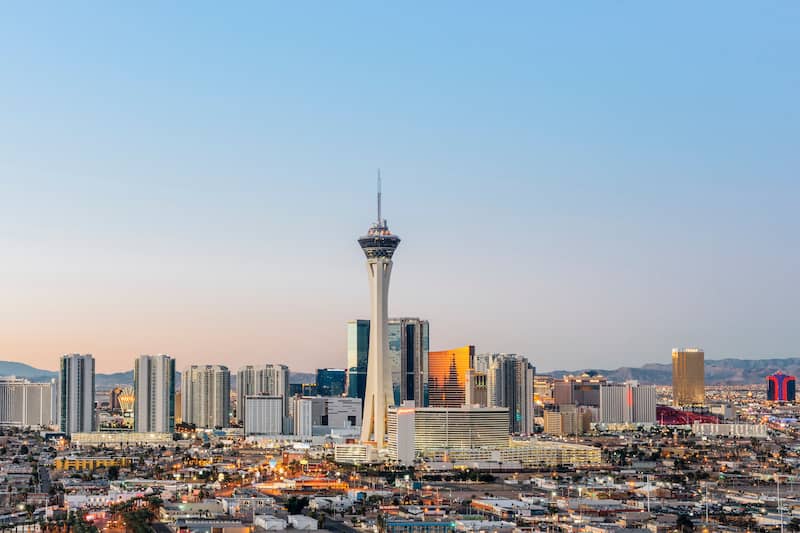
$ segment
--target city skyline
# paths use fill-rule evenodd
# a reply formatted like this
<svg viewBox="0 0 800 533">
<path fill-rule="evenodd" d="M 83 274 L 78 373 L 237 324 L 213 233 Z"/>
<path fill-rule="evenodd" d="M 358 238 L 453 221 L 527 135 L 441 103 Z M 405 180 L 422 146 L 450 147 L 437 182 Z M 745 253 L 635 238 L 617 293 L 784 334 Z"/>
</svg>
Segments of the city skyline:
<svg viewBox="0 0 800 533">
<path fill-rule="evenodd" d="M 671 369 L 672 365 L 669 355 L 658 360 L 635 362 L 628 365 L 623 365 L 616 367 L 612 365 L 594 365 L 588 364 L 581 367 L 564 365 L 539 369 L 540 374 L 548 375 L 555 373 L 564 372 L 568 375 L 586 371 L 616 371 L 620 370 L 646 368 L 653 365 L 660 365 Z M 291 374 L 315 375 L 319 370 L 332 369 L 347 371 L 347 365 L 308 368 L 289 365 L 284 362 L 272 362 L 262 359 L 252 363 L 237 364 L 233 369 L 238 370 L 246 366 L 283 365 L 288 366 Z M 773 362 L 774 371 L 781 371 L 783 367 L 780 361 L 796 361 L 800 356 L 783 356 L 775 357 L 767 356 L 753 357 L 743 356 L 730 358 L 721 354 L 707 359 L 707 361 L 724 363 L 728 360 L 735 361 L 758 361 Z M 131 357 L 129 367 L 124 366 L 128 363 L 120 363 L 121 367 L 116 370 L 104 369 L 102 365 L 98 366 L 97 373 L 106 376 L 129 373 L 133 374 L 136 359 L 145 354 L 139 354 Z M 210 363 L 182 362 L 172 354 L 166 354 L 176 361 L 176 372 L 181 373 L 192 366 L 218 365 L 225 357 L 215 358 L 208 358 Z M 25 364 L 36 370 L 55 374 L 59 372 L 58 363 L 59 359 L 68 353 L 64 353 L 55 358 L 56 368 L 32 365 L 23 360 L 15 361 L 8 359 L 0 359 L 0 363 Z M 494 353 L 488 350 L 481 350 L 476 348 L 475 355 L 488 355 Z M 10 372 L 6 377 L 19 377 Z M 527 354 L 518 354 L 529 358 Z M 96 354 L 91 354 L 96 361 Z M 28 379 L 22 373 L 23 379 Z M 437 350 L 446 352 L 448 350 Z"/>
<path fill-rule="evenodd" d="M 386 209 L 407 244 L 395 265 L 390 315 L 429 319 L 431 351 L 472 343 L 480 351 L 524 354 L 542 371 L 665 362 L 672 347 L 703 345 L 710 358 L 797 356 L 800 333 L 791 321 L 798 296 L 795 200 L 798 194 L 797 47 L 796 6 L 785 2 L 768 10 L 737 3 L 693 5 L 692 16 L 651 6 L 584 6 L 580 9 L 516 4 L 506 12 L 445 3 L 427 7 L 425 17 L 390 6 L 319 6 L 319 18 L 287 6 L 251 5 L 240 12 L 160 6 L 157 21 L 145 10 L 91 6 L 10 6 L 0 25 L 0 41 L 15 52 L 0 75 L 3 177 L 0 181 L 0 241 L 3 245 L 0 358 L 55 371 L 61 353 L 93 353 L 98 372 L 127 371 L 141 353 L 170 353 L 180 365 L 288 363 L 296 372 L 346 365 L 346 321 L 369 316 L 361 255 L 351 242 L 363 229 L 364 206 L 372 203 L 374 169 L 383 168 Z M 307 234 L 322 235 L 312 247 L 297 244 Z"/>
<path fill-rule="evenodd" d="M 477 533 L 800 532 L 800 398 L 800 328 L 796 328 L 800 179 L 800 3 L 715 0 L 699 3 L 404 2 L 284 3 L 142 2 L 8 3 L 0 20 L 0 251 L 0 526 L 5 530 L 46 533 Z"/>
</svg>

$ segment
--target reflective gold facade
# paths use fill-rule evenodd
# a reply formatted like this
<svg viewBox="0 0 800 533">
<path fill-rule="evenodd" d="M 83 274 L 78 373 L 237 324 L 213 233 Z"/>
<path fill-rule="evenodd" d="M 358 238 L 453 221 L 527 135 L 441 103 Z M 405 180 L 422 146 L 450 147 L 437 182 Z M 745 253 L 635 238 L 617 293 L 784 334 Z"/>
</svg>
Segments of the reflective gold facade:
<svg viewBox="0 0 800 533">
<path fill-rule="evenodd" d="M 182 402 L 181 404 L 182 397 L 180 391 L 176 391 L 175 396 L 175 424 L 179 424 L 182 423 Z"/>
<path fill-rule="evenodd" d="M 704 356 L 704 350 L 697 348 L 678 348 L 672 350 L 673 380 L 673 405 L 677 406 L 694 405 L 701 405 L 705 403 Z"/>
<path fill-rule="evenodd" d="M 468 345 L 456 349 L 440 351 L 429 351 L 428 363 L 429 407 L 462 407 L 465 402 L 465 387 L 467 370 L 471 368 L 475 352 L 475 346 Z"/>
</svg>

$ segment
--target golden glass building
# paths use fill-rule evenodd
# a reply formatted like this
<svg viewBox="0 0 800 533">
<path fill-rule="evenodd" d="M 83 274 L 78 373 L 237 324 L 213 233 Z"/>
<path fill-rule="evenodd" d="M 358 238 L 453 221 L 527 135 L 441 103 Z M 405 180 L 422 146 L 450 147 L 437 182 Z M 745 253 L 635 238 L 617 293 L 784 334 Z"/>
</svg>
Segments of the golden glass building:
<svg viewBox="0 0 800 533">
<path fill-rule="evenodd" d="M 672 352 L 672 359 L 673 371 L 672 375 L 673 387 L 673 406 L 701 405 L 705 403 L 704 356 L 704 351 L 699 348 L 674 348 Z"/>
<path fill-rule="evenodd" d="M 465 388 L 467 370 L 471 368 L 475 352 L 475 346 L 468 345 L 456 349 L 440 351 L 430 351 L 428 359 L 428 373 L 429 407 L 462 407 L 466 401 Z"/>
</svg>

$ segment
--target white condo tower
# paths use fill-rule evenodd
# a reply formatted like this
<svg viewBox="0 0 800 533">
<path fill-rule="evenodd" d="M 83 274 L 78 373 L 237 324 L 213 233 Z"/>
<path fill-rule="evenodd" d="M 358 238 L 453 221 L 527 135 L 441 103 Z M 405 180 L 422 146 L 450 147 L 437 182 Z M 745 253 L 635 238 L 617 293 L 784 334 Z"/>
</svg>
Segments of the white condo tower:
<svg viewBox="0 0 800 533">
<path fill-rule="evenodd" d="M 392 256 L 400 241 L 399 237 L 391 234 L 385 220 L 381 218 L 381 195 L 379 174 L 377 199 L 378 209 L 378 217 L 365 236 L 357 239 L 366 256 L 371 298 L 371 312 L 367 374 L 362 422 L 361 442 L 372 443 L 379 449 L 384 448 L 387 431 L 387 410 L 394 404 L 388 346 L 388 291 L 392 265 Z"/>
</svg>

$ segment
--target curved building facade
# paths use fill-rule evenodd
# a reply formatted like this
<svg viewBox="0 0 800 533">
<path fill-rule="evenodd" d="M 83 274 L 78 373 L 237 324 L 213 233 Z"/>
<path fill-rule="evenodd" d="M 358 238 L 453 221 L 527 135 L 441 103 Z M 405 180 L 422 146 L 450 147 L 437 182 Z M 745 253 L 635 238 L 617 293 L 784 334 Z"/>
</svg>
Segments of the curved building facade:
<svg viewBox="0 0 800 533">
<path fill-rule="evenodd" d="M 428 352 L 428 371 L 429 407 L 462 407 L 466 401 L 465 387 L 467 371 L 472 367 L 472 363 L 475 353 L 475 347 L 470 345 L 449 350 Z"/>
<path fill-rule="evenodd" d="M 768 388 L 767 397 L 767 401 L 780 402 L 794 402 L 796 398 L 796 380 L 795 376 L 786 375 L 781 372 L 776 373 L 767 377 L 767 384 Z"/>
</svg>

